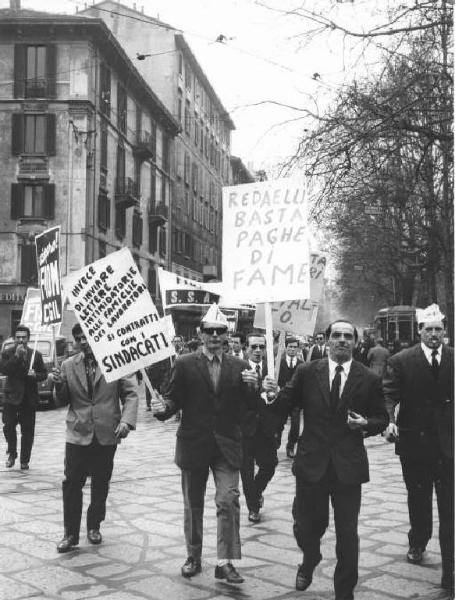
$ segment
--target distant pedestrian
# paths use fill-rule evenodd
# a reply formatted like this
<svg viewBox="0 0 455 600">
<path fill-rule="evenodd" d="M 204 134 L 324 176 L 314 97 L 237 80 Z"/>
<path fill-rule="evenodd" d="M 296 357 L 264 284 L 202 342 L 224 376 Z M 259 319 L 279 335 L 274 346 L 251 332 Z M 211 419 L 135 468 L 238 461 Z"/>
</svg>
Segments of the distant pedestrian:
<svg viewBox="0 0 455 600">
<path fill-rule="evenodd" d="M 201 561 L 203 538 L 203 517 L 206 487 L 209 471 L 213 473 L 215 485 L 215 500 L 217 512 L 217 564 L 214 577 L 237 585 L 244 581 L 231 561 L 241 558 L 240 534 L 239 473 L 242 457 L 240 421 L 242 415 L 249 403 L 255 401 L 253 390 L 244 382 L 242 372 L 249 368 L 249 364 L 222 352 L 222 345 L 227 336 L 227 320 L 216 305 L 212 305 L 201 323 L 202 350 L 184 355 L 175 361 L 168 390 L 165 394 L 162 410 L 155 412 L 155 417 L 165 421 L 178 411 L 182 412 L 181 422 L 177 434 L 175 461 L 181 470 L 181 478 L 184 506 L 184 530 L 187 549 L 187 559 L 181 569 L 182 577 L 193 577 L 202 571 Z"/>
<path fill-rule="evenodd" d="M 387 361 L 390 356 L 389 350 L 384 347 L 383 342 L 383 338 L 380 337 L 375 340 L 375 346 L 369 349 L 367 356 L 367 364 L 370 369 L 382 379 L 386 371 Z"/>
<path fill-rule="evenodd" d="M 306 361 L 308 362 L 321 359 L 327 357 L 328 353 L 328 347 L 326 344 L 325 332 L 318 332 L 315 337 L 315 344 L 310 347 L 307 354 Z"/>
<path fill-rule="evenodd" d="M 311 585 L 315 568 L 321 560 L 320 542 L 329 524 L 329 500 L 334 510 L 337 564 L 334 575 L 335 598 L 342 600 L 352 600 L 358 577 L 358 560 L 359 552 L 358 523 L 361 501 L 361 485 L 369 480 L 368 458 L 363 440 L 365 435 L 377 435 L 386 428 L 388 421 L 380 379 L 364 366 L 352 360 L 352 354 L 357 338 L 357 330 L 350 321 L 340 320 L 332 323 L 326 331 L 329 348 L 328 358 L 300 365 L 292 379 L 279 394 L 276 402 L 286 416 L 289 406 L 303 407 L 304 429 L 299 441 L 293 469 L 296 477 L 296 494 L 293 507 L 294 533 L 298 545 L 303 553 L 303 562 L 298 568 L 296 579 L 296 590 L 303 591 Z"/>
<path fill-rule="evenodd" d="M 387 430 L 389 441 L 396 441 L 395 452 L 399 455 L 407 494 L 410 524 L 407 560 L 415 564 L 421 563 L 427 544 L 432 536 L 433 520 L 432 513 L 433 487 L 436 493 L 439 518 L 439 540 L 442 562 L 442 573 L 441 586 L 452 592 L 454 587 L 454 462 L 453 458 L 454 442 L 454 351 L 442 343 L 444 332 L 443 316 L 437 305 L 433 304 L 425 310 L 416 310 L 421 343 L 396 354 L 390 359 L 384 383 L 386 402 L 391 422 Z M 398 415 L 395 421 L 395 408 L 399 405 Z"/>
<path fill-rule="evenodd" d="M 290 381 L 296 370 L 297 366 L 303 362 L 297 355 L 299 343 L 297 338 L 291 336 L 285 339 L 285 347 L 286 351 L 284 356 L 281 361 L 278 382 L 278 387 L 283 388 L 289 380 Z M 301 412 L 301 408 L 297 406 L 291 410 L 290 419 L 290 425 L 286 447 L 286 451 L 287 457 L 293 459 L 295 455 L 294 450 L 300 434 Z"/>
<path fill-rule="evenodd" d="M 56 387 L 58 405 L 69 405 L 66 421 L 66 438 L 64 478 L 62 485 L 63 497 L 64 536 L 57 546 L 57 552 L 64 553 L 72 550 L 79 542 L 82 508 L 82 490 L 88 476 L 91 475 L 91 500 L 87 512 L 87 539 L 92 544 L 100 544 L 102 540 L 100 525 L 105 518 L 107 498 L 117 444 L 135 428 L 138 405 L 136 378 L 134 374 L 109 383 L 105 380 L 95 359 L 88 341 L 78 323 L 71 329 L 75 341 L 79 343 L 81 352 L 69 358 L 62 363 L 61 371 L 53 368 L 52 376 Z"/>
<path fill-rule="evenodd" d="M 14 345 L 3 352 L 0 359 L 0 373 L 7 376 L 6 384 L 4 392 L 3 421 L 3 430 L 7 445 L 7 453 L 6 468 L 13 468 L 17 455 L 17 437 L 16 426 L 20 423 L 21 433 L 20 465 L 22 470 L 28 470 L 34 438 L 36 411 L 36 406 L 39 400 L 38 389 L 38 382 L 46 380 L 47 374 L 41 353 L 28 347 L 28 343 L 30 339 L 30 329 L 20 324 L 16 329 L 14 337 Z"/>
</svg>

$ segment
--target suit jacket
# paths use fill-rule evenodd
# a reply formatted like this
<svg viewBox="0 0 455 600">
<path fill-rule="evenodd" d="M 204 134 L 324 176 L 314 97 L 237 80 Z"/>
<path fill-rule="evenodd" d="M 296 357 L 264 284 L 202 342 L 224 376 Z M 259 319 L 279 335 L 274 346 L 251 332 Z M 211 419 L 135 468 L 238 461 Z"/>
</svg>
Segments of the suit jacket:
<svg viewBox="0 0 455 600">
<path fill-rule="evenodd" d="M 136 379 L 134 374 L 110 383 L 107 383 L 98 366 L 96 368 L 93 389 L 93 397 L 89 396 L 83 353 L 81 352 L 69 358 L 63 362 L 61 367 L 62 383 L 56 386 L 58 405 L 69 405 L 66 420 L 66 441 L 71 444 L 82 445 L 89 445 L 95 435 L 101 445 L 115 445 L 117 441 L 114 432 L 120 421 L 126 422 L 131 429 L 135 429 L 138 406 L 138 400 Z"/>
<path fill-rule="evenodd" d="M 438 380 L 434 379 L 431 368 L 419 343 L 390 357 L 384 381 L 384 388 L 387 408 L 391 421 L 395 423 L 395 406 L 399 404 L 397 423 L 399 431 L 399 438 L 396 444 L 396 454 L 422 459 L 440 451 L 448 457 L 453 457 L 454 433 L 453 429 L 454 413 L 454 349 L 443 345 Z"/>
<path fill-rule="evenodd" d="M 36 376 L 31 378 L 28 373 L 33 352 L 31 348 L 27 347 L 27 352 L 25 360 L 19 359 L 15 354 L 16 348 L 12 347 L 4 351 L 0 359 L 0 373 L 7 375 L 7 379 L 4 394 L 4 402 L 17 406 L 26 401 L 35 406 L 39 399 L 38 392 L 38 382 L 43 381 L 47 378 L 47 371 L 45 367 L 41 353 L 36 351 L 33 364 L 33 368 Z"/>
<path fill-rule="evenodd" d="M 338 477 L 344 484 L 359 484 L 369 480 L 369 468 L 362 430 L 351 430 L 347 424 L 347 411 L 350 409 L 364 416 L 368 422 L 366 428 L 367 435 L 375 435 L 381 433 L 386 427 L 389 420 L 384 404 L 384 399 L 380 379 L 368 369 L 356 361 L 352 362 L 349 374 L 335 412 L 330 405 L 329 369 L 328 358 L 298 366 L 292 379 L 280 393 L 275 403 L 285 417 L 290 407 L 302 406 L 304 418 L 304 428 L 298 446 L 293 468 L 296 476 L 312 482 L 319 481 L 325 473 L 331 460 Z"/>
<path fill-rule="evenodd" d="M 242 451 L 240 423 L 248 405 L 254 402 L 254 395 L 249 386 L 242 381 L 241 372 L 249 367 L 248 363 L 225 353 L 222 358 L 221 371 L 217 388 L 215 391 L 210 375 L 206 358 L 201 351 L 184 355 L 176 359 L 172 371 L 169 387 L 164 396 L 167 411 L 162 415 L 156 415 L 161 420 L 165 420 L 181 409 L 182 413 L 177 435 L 175 462 L 182 469 L 203 468 L 209 464 L 214 444 L 218 446 L 224 457 L 234 468 L 240 468 L 242 461 Z"/>
<path fill-rule="evenodd" d="M 327 345 L 324 345 L 324 349 L 323 349 L 322 355 L 321 352 L 317 343 L 309 348 L 306 359 L 306 362 L 308 362 L 316 360 L 327 357 L 328 355 Z"/>
<path fill-rule="evenodd" d="M 281 360 L 280 366 L 280 370 L 277 384 L 280 388 L 284 387 L 287 382 L 291 379 L 298 365 L 304 362 L 300 359 L 296 357 L 293 358 L 297 361 L 295 366 L 291 370 L 287 363 L 287 358 L 285 355 Z"/>
</svg>

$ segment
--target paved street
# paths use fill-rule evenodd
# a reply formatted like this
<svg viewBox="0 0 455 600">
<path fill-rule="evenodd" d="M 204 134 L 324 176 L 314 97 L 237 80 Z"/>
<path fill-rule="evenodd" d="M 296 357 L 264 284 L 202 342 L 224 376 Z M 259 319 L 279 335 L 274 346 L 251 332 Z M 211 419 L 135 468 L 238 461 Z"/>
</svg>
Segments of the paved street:
<svg viewBox="0 0 455 600">
<path fill-rule="evenodd" d="M 241 586 L 232 586 L 215 580 L 213 574 L 216 557 L 216 527 L 212 482 L 209 486 L 205 524 L 203 573 L 188 581 L 180 577 L 180 567 L 185 558 L 182 524 L 182 505 L 178 470 L 173 461 L 176 422 L 160 424 L 146 411 L 144 399 L 140 404 L 138 427 L 118 449 L 108 505 L 107 518 L 101 529 L 105 539 L 101 546 L 90 546 L 83 535 L 78 550 L 66 555 L 57 555 L 55 547 L 62 534 L 61 484 L 63 465 L 65 409 L 37 413 L 36 439 L 29 472 L 21 472 L 17 466 L 10 470 L 5 469 L 2 457 L 0 468 L 0 600 L 105 598 L 111 600 L 151 599 L 156 600 L 226 600 L 236 598 L 245 600 L 288 599 L 328 600 L 333 598 L 334 536 L 332 527 L 325 535 L 322 550 L 324 558 L 316 571 L 312 586 L 304 593 L 294 590 L 296 567 L 301 558 L 293 539 L 290 513 L 294 483 L 290 470 L 291 462 L 285 456 L 283 443 L 277 472 L 266 493 L 262 524 L 249 524 L 242 497 L 241 533 L 244 557 L 238 568 L 247 581 Z M 372 481 L 364 486 L 360 530 L 361 543 L 360 578 L 355 600 L 432 599 L 449 598 L 439 588 L 441 572 L 437 537 L 430 542 L 422 566 L 409 565 L 404 558 L 407 547 L 407 511 L 399 464 L 392 447 L 378 437 L 368 442 Z"/>
</svg>

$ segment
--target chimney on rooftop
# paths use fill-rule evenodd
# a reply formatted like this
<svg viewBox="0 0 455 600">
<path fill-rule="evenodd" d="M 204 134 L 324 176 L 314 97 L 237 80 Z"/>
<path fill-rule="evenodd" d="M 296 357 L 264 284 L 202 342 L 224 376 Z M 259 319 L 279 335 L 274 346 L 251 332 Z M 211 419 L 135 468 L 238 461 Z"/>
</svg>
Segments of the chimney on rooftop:
<svg viewBox="0 0 455 600">
<path fill-rule="evenodd" d="M 10 9 L 16 11 L 20 11 L 21 9 L 21 7 L 20 0 L 10 0 Z"/>
</svg>

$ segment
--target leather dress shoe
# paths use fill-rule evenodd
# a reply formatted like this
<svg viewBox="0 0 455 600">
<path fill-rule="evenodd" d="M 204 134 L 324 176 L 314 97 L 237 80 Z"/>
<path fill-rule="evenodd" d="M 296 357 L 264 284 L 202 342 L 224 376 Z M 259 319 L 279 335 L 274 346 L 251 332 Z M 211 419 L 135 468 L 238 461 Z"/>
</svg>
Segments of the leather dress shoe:
<svg viewBox="0 0 455 600">
<path fill-rule="evenodd" d="M 293 449 L 291 448 L 286 448 L 286 454 L 289 459 L 294 459 L 295 457 L 295 453 Z"/>
<path fill-rule="evenodd" d="M 190 556 L 187 559 L 181 569 L 181 573 L 183 577 L 187 577 L 188 578 L 200 573 L 202 569 L 200 560 L 197 560 Z"/>
<path fill-rule="evenodd" d="M 21 470 L 29 470 L 29 463 L 23 462 L 20 466 Z"/>
<path fill-rule="evenodd" d="M 307 589 L 311 585 L 313 576 L 313 571 L 306 570 L 303 563 L 298 566 L 295 586 L 297 591 L 303 591 Z"/>
<path fill-rule="evenodd" d="M 258 512 L 253 511 L 249 511 L 248 520 L 253 523 L 257 524 L 258 523 L 261 521 L 261 518 L 258 510 Z"/>
<path fill-rule="evenodd" d="M 7 459 L 5 464 L 6 468 L 11 468 L 14 466 L 15 462 L 15 457 L 14 457 L 11 455 L 9 455 Z"/>
<path fill-rule="evenodd" d="M 411 546 L 408 551 L 407 554 L 407 558 L 408 562 L 415 564 L 418 564 L 422 562 L 423 556 L 423 549 L 418 547 L 413 547 Z"/>
<path fill-rule="evenodd" d="M 244 582 L 244 578 L 240 576 L 240 575 L 235 568 L 231 563 L 227 563 L 221 566 L 216 566 L 215 571 L 215 579 L 225 579 L 229 583 L 236 584 L 240 584 Z"/>
<path fill-rule="evenodd" d="M 96 545 L 100 544 L 102 541 L 102 536 L 99 530 L 100 529 L 89 529 L 87 533 L 87 538 L 90 543 Z"/>
<path fill-rule="evenodd" d="M 78 539 L 77 541 L 74 535 L 65 535 L 62 540 L 58 543 L 57 548 L 57 552 L 60 553 L 65 553 L 70 551 L 74 549 L 74 547 L 78 545 Z"/>
</svg>

